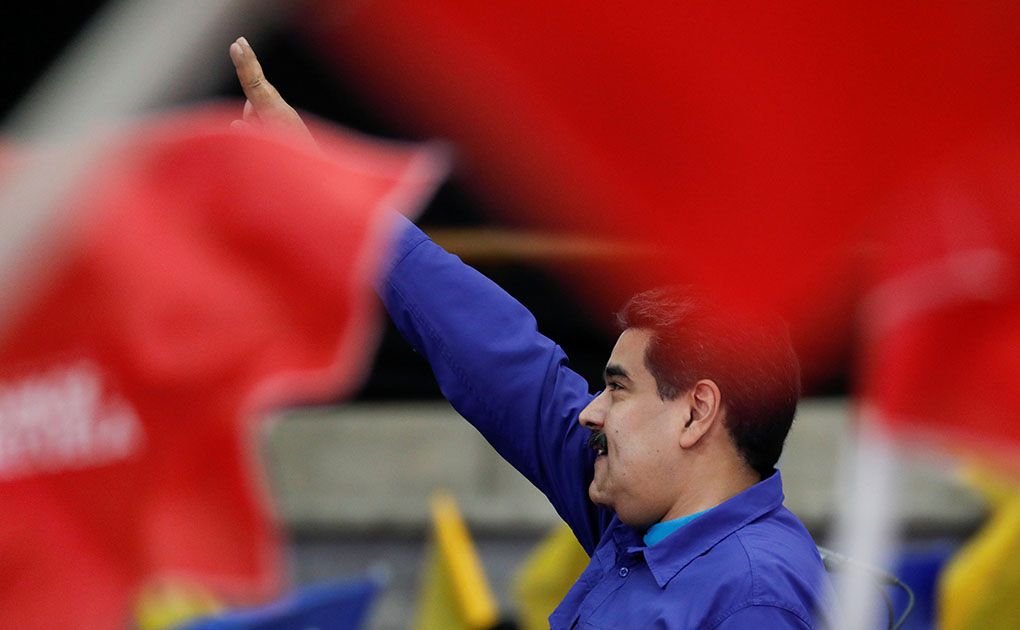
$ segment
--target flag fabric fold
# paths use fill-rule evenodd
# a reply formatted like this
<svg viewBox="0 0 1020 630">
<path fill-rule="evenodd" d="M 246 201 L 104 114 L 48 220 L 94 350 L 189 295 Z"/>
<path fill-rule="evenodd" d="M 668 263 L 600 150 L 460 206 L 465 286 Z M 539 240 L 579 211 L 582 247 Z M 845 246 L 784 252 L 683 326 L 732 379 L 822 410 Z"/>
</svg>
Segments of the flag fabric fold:
<svg viewBox="0 0 1020 630">
<path fill-rule="evenodd" d="M 861 305 L 863 351 L 861 397 L 872 416 L 888 425 L 903 445 L 935 447 L 953 453 L 980 454 L 988 463 L 1018 475 L 1015 454 L 1020 447 L 1020 316 L 1020 204 L 1014 194 L 1020 184 L 1020 138 L 1006 126 L 988 138 L 974 141 L 890 199 L 872 275 L 874 280 Z"/>
<path fill-rule="evenodd" d="M 270 408 L 288 403 L 332 400 L 356 387 L 374 345 L 377 325 L 373 287 L 390 238 L 392 212 L 415 212 L 443 175 L 442 157 L 430 147 L 381 143 L 323 125 L 313 125 L 320 149 L 302 146 L 283 136 L 238 134 L 228 129 L 234 108 L 210 107 L 169 114 L 117 133 L 95 157 L 80 186 L 64 194 L 63 236 L 40 268 L 26 269 L 35 283 L 0 334 L 0 508 L 7 516 L 0 525 L 0 628 L 110 628 L 127 626 L 134 601 L 149 583 L 197 584 L 229 602 L 254 601 L 275 594 L 281 585 L 280 545 L 257 454 L 257 420 Z"/>
</svg>

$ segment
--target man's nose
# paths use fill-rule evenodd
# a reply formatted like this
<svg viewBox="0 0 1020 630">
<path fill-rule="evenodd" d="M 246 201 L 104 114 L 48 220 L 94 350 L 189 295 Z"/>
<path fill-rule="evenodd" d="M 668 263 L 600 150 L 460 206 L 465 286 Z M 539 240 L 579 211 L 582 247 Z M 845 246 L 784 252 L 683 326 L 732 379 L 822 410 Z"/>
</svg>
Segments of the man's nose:
<svg viewBox="0 0 1020 630">
<path fill-rule="evenodd" d="M 578 419 L 579 423 L 586 428 L 591 429 L 598 429 L 602 427 L 604 420 L 606 405 L 604 391 L 598 394 L 580 413 Z"/>
</svg>

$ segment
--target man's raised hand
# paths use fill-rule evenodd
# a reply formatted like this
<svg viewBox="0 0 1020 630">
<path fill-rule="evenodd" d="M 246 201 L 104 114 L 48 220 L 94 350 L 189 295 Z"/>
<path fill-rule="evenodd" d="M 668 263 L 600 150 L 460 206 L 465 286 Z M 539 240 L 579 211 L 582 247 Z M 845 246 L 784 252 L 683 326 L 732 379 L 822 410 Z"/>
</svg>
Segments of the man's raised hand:
<svg viewBox="0 0 1020 630">
<path fill-rule="evenodd" d="M 273 85 L 268 82 L 253 50 L 245 38 L 240 36 L 228 49 L 246 99 L 242 119 L 233 121 L 231 127 L 238 130 L 247 130 L 264 128 L 289 133 L 310 143 L 315 146 L 314 139 L 295 109 L 288 105 Z"/>
</svg>

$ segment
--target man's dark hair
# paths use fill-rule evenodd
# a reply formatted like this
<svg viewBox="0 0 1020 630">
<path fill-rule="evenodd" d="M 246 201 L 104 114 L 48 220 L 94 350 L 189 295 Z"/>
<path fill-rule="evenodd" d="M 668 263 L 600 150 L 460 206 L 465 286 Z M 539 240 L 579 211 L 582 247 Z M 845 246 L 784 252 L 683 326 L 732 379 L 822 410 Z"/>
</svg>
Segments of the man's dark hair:
<svg viewBox="0 0 1020 630">
<path fill-rule="evenodd" d="M 785 322 L 775 316 L 755 317 L 737 316 L 687 287 L 674 286 L 649 290 L 633 296 L 617 315 L 621 330 L 632 328 L 648 329 L 652 332 L 645 358 L 646 366 L 655 378 L 660 398 L 671 400 L 690 390 L 699 379 L 711 379 L 719 387 L 725 418 L 724 423 L 739 452 L 747 462 L 763 479 L 772 473 L 792 423 L 800 393 L 800 369 Z"/>
</svg>

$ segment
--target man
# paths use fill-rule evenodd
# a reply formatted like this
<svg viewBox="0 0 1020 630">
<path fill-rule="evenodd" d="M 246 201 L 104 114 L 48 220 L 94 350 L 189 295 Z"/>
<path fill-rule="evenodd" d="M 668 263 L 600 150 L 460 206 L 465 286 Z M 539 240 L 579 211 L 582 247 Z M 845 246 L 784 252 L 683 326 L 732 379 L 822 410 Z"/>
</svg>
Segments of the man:
<svg viewBox="0 0 1020 630">
<path fill-rule="evenodd" d="M 793 417 L 799 390 L 798 365 L 784 328 L 774 324 L 734 320 L 708 302 L 675 288 L 636 295 L 620 313 L 622 331 L 605 369 L 605 390 L 593 397 L 582 377 L 569 369 L 563 350 L 538 332 L 532 314 L 493 283 L 436 245 L 411 223 L 403 219 L 380 292 L 392 319 L 405 338 L 428 359 L 445 397 L 518 470 L 543 491 L 592 558 L 589 565 L 549 620 L 553 628 L 812 628 L 825 591 L 824 571 L 811 537 L 794 515 L 784 508 L 780 474 L 774 468 Z M 250 46 L 240 38 L 230 52 L 249 103 L 238 126 L 268 125 L 308 135 L 299 118 L 265 79 Z"/>
</svg>

